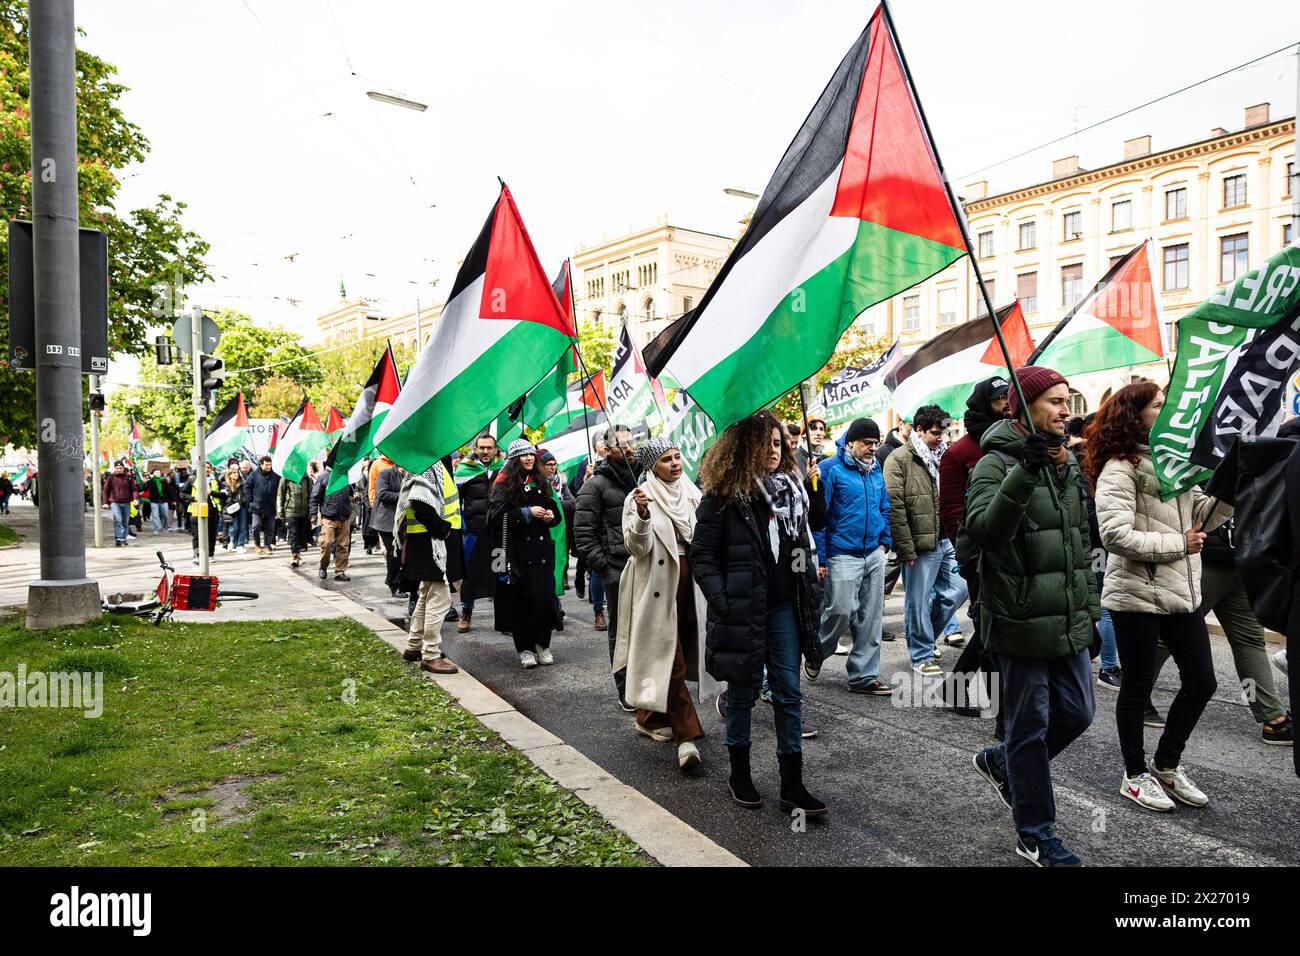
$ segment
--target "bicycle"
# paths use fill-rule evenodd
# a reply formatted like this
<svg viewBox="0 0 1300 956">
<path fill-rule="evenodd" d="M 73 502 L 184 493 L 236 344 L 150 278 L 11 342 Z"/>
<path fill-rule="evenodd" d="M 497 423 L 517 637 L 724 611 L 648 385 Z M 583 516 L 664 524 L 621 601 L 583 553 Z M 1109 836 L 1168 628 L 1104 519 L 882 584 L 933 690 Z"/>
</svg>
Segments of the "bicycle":
<svg viewBox="0 0 1300 956">
<path fill-rule="evenodd" d="M 224 601 L 243 601 L 259 599 L 256 592 L 221 589 L 217 578 L 177 574 L 162 552 L 156 551 L 163 575 L 153 593 L 143 592 L 119 592 L 103 596 L 102 605 L 103 611 L 151 618 L 153 625 L 159 625 L 177 610 L 203 611 L 214 610 Z"/>
</svg>

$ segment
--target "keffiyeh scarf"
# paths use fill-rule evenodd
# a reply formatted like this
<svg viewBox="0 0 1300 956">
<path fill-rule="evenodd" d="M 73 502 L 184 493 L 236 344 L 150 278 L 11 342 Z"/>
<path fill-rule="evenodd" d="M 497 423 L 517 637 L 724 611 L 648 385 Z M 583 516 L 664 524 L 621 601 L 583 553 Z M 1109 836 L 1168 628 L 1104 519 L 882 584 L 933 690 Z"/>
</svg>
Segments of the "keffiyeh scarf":
<svg viewBox="0 0 1300 956">
<path fill-rule="evenodd" d="M 771 516 L 769 520 L 769 538 L 775 561 L 780 559 L 780 548 L 781 538 L 791 541 L 796 541 L 803 526 L 808 504 L 805 492 L 800 482 L 788 473 L 778 471 L 770 474 L 757 483 L 764 498 Z"/>
<path fill-rule="evenodd" d="M 442 492 L 445 471 L 442 463 L 438 461 L 420 475 L 407 474 L 402 483 L 396 510 L 396 520 L 400 524 L 411 501 L 418 501 L 428 505 L 441 517 L 443 513 L 444 502 Z M 445 575 L 447 568 L 447 547 L 445 541 L 430 534 L 433 560 L 439 569 Z"/>
</svg>

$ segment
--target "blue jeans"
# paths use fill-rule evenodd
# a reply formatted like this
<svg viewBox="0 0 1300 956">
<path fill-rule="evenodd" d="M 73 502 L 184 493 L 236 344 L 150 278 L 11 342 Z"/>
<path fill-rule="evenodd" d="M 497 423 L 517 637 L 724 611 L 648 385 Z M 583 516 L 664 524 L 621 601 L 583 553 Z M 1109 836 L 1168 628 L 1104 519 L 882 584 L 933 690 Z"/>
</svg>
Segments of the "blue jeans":
<svg viewBox="0 0 1300 956">
<path fill-rule="evenodd" d="M 152 532 L 157 533 L 168 530 L 170 524 L 170 516 L 168 506 L 166 502 L 153 502 L 150 515 Z"/>
<path fill-rule="evenodd" d="M 1101 618 L 1097 626 L 1101 641 L 1100 659 L 1100 667 L 1106 671 L 1120 667 L 1114 625 L 1109 609 L 1101 608 Z"/>
<path fill-rule="evenodd" d="M 800 675 L 801 650 L 793 608 L 787 604 L 767 612 L 765 662 L 771 692 L 776 731 L 778 753 L 800 753 L 802 738 Z M 751 711 L 759 696 L 759 687 L 733 683 L 727 684 L 725 744 L 746 746 L 750 744 Z"/>
<path fill-rule="evenodd" d="M 902 571 L 902 580 L 905 592 L 904 611 L 905 634 L 912 663 L 916 665 L 933 660 L 936 636 L 941 636 L 948 621 L 967 597 L 967 585 L 958 572 L 954 548 L 945 538 L 934 551 L 919 553 L 911 568 L 904 564 Z"/>
<path fill-rule="evenodd" d="M 243 507 L 232 515 L 227 516 L 227 536 L 228 542 L 232 548 L 246 546 L 249 534 L 250 515 L 247 509 Z"/>
<path fill-rule="evenodd" d="M 1087 729 L 1096 713 L 1090 655 L 1086 648 L 1071 656 L 1047 660 L 1037 660 L 999 654 L 1001 682 L 1000 694 L 1005 723 L 1005 741 L 984 752 L 995 775 L 1010 784 L 1014 820 L 1018 833 L 1043 840 L 1055 837 L 1055 806 L 1049 762 Z"/>
<path fill-rule="evenodd" d="M 111 503 L 110 507 L 114 523 L 114 535 L 116 541 L 126 541 L 128 537 L 130 514 L 130 502 Z"/>
<path fill-rule="evenodd" d="M 878 547 L 865 557 L 839 554 L 828 559 L 827 593 L 829 600 L 824 606 L 818 636 L 827 657 L 833 654 L 839 636 L 848 628 L 852 634 L 853 648 L 848 657 L 846 668 L 850 687 L 863 687 L 878 678 L 883 621 L 885 553 Z"/>
<path fill-rule="evenodd" d="M 595 613 L 604 613 L 606 609 L 605 592 L 605 586 L 602 578 L 599 573 L 590 570 L 590 584 L 589 593 L 591 602 Z"/>
</svg>

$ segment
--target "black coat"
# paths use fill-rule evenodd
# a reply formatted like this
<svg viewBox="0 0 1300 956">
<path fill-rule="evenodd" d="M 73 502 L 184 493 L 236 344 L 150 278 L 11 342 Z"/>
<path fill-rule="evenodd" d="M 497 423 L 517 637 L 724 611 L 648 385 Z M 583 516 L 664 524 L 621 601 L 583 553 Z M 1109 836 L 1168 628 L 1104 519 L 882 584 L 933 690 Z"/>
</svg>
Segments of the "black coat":
<svg viewBox="0 0 1300 956">
<path fill-rule="evenodd" d="M 886 437 L 884 441 L 880 443 L 876 450 L 875 455 L 878 464 L 882 467 L 891 453 L 903 446 L 904 442 L 898 435 L 897 429 L 893 429 Z"/>
<path fill-rule="evenodd" d="M 458 536 L 451 541 L 453 528 L 433 507 L 422 501 L 411 501 L 410 506 L 418 523 L 429 530 L 421 533 L 404 533 L 400 556 L 403 578 L 410 582 L 431 581 L 457 581 L 463 577 L 463 560 Z M 440 569 L 434 559 L 432 543 L 434 538 L 447 542 L 447 571 Z"/>
<path fill-rule="evenodd" d="M 716 680 L 752 687 L 760 686 L 766 653 L 769 576 L 774 565 L 767 536 L 765 517 L 757 516 L 752 500 L 725 504 L 711 494 L 705 494 L 698 508 L 691 550 L 692 573 L 707 602 L 705 668 Z M 821 608 L 821 591 L 813 561 L 808 561 L 804 571 L 796 577 L 796 592 L 804 607 L 795 609 L 802 646 L 815 639 Z M 820 531 L 825 525 L 824 501 L 805 484 L 810 498 L 810 511 L 805 526 Z"/>
<path fill-rule="evenodd" d="M 246 482 L 249 506 L 252 513 L 272 518 L 276 512 L 276 501 L 281 477 L 273 472 L 263 472 L 260 467 L 251 472 Z"/>
<path fill-rule="evenodd" d="M 531 487 L 525 493 L 523 506 L 506 502 L 504 485 L 498 483 L 493 485 L 488 516 L 489 529 L 480 540 L 490 538 L 494 547 L 499 547 L 504 525 L 505 550 L 509 571 L 507 580 L 498 580 L 494 600 L 496 629 L 500 632 L 514 632 L 542 627 L 548 630 L 557 629 L 561 625 L 555 599 L 555 545 L 549 530 L 562 521 L 562 510 L 556 498 Z M 526 521 L 522 512 L 533 505 L 551 510 L 553 517 L 549 523 L 535 518 Z"/>
<path fill-rule="evenodd" d="M 327 495 L 326 491 L 331 473 L 331 469 L 324 469 L 317 478 L 313 487 L 311 502 L 313 513 L 324 519 L 342 521 L 350 519 L 352 512 L 352 487 L 348 484 L 338 491 Z"/>
<path fill-rule="evenodd" d="M 475 535 L 481 534 L 487 528 L 490 492 L 492 485 L 502 466 L 501 462 L 493 462 L 498 466 L 465 482 L 460 487 L 462 523 L 467 533 Z"/>
<path fill-rule="evenodd" d="M 632 472 L 626 464 L 607 457 L 598 464 L 593 475 L 584 482 L 577 495 L 574 519 L 574 546 L 587 567 L 600 574 L 606 584 L 616 583 L 629 557 L 623 538 L 622 521 L 624 502 L 635 486 Z"/>
</svg>

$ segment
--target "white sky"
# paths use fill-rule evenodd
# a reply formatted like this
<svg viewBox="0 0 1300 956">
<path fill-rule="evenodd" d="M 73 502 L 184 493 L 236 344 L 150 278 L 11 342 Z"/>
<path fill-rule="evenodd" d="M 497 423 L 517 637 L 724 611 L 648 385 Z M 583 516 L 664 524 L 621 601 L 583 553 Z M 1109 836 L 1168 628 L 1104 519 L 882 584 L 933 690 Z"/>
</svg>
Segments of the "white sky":
<svg viewBox="0 0 1300 956">
<path fill-rule="evenodd" d="M 373 298 L 387 315 L 439 300 L 491 207 L 500 174 L 510 186 L 547 271 L 576 248 L 667 217 L 676 224 L 731 235 L 749 204 L 721 192 L 729 185 L 759 192 L 800 122 L 875 6 L 872 1 L 595 0 L 432 2 L 381 0 L 78 0 L 83 46 L 119 66 L 127 116 L 142 127 L 154 147 L 147 162 L 128 171 L 118 202 L 122 210 L 151 203 L 161 191 L 189 203 L 185 221 L 211 242 L 210 269 L 219 278 L 195 297 L 206 306 L 230 305 L 314 337 L 314 317 L 337 303 L 340 276 L 350 296 Z M 898 0 L 892 12 L 945 166 L 959 191 L 969 178 L 988 178 L 993 192 L 1049 178 L 1051 159 L 1078 153 L 1085 168 L 1119 160 L 1124 138 L 1151 133 L 1157 150 L 1206 137 L 1212 127 L 1241 128 L 1245 106 L 1268 99 L 1274 119 L 1295 113 L 1295 56 L 1286 54 L 976 177 L 973 170 L 1300 39 L 1300 5 L 1274 0 L 1052 3 L 1023 0 Z M 394 90 L 430 105 L 424 114 L 372 102 L 366 89 Z"/>
</svg>

